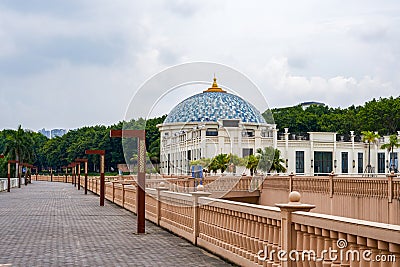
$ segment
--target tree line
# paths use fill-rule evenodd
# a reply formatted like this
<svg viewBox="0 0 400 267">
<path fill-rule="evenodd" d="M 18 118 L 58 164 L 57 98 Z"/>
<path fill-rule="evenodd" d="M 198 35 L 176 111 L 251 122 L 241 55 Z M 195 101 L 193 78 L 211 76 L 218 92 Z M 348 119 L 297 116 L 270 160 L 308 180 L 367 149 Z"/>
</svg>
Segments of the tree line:
<svg viewBox="0 0 400 267">
<path fill-rule="evenodd" d="M 0 158 L 0 177 L 6 177 L 7 173 L 7 160 L 17 160 L 37 166 L 40 171 L 48 171 L 51 167 L 56 171 L 60 171 L 60 167 L 65 166 L 76 159 L 84 157 L 88 158 L 88 163 L 89 171 L 94 172 L 98 171 L 99 167 L 99 158 L 94 155 L 85 155 L 85 150 L 92 149 L 106 150 L 105 163 L 108 172 L 117 172 L 117 164 L 124 163 L 126 159 L 128 163 L 135 164 L 135 154 L 137 143 L 136 139 L 125 138 L 121 140 L 120 138 L 109 138 L 110 130 L 115 129 L 146 129 L 146 147 L 148 159 L 156 166 L 159 162 L 159 156 L 160 135 L 156 125 L 163 122 L 166 116 L 145 120 L 141 118 L 127 122 L 122 122 L 109 126 L 105 126 L 101 125 L 84 127 L 70 131 L 61 137 L 57 137 L 50 139 L 41 134 L 28 130 L 24 130 L 20 125 L 17 130 L 7 129 L 0 131 L 0 154 L 3 153 L 6 158 Z M 123 147 L 132 151 L 125 151 L 132 157 L 125 157 Z M 12 166 L 14 172 L 15 171 L 14 166 Z"/>
<path fill-rule="evenodd" d="M 230 172 L 237 173 L 236 167 L 244 167 L 249 170 L 251 175 L 257 173 L 257 171 L 261 171 L 265 173 L 272 173 L 274 172 L 279 173 L 287 171 L 283 164 L 285 163 L 280 154 L 281 152 L 277 149 L 272 148 L 274 147 L 265 147 L 264 149 L 258 148 L 255 155 L 251 155 L 241 158 L 237 155 L 233 154 L 227 154 L 221 153 L 212 158 L 204 158 L 197 160 L 191 161 L 191 165 L 198 165 L 202 166 L 205 172 L 210 173 L 217 173 L 217 171 L 223 173 L 229 168 L 233 168 L 228 171 Z"/>
<path fill-rule="evenodd" d="M 284 108 L 277 108 L 271 110 L 275 123 L 281 132 L 286 128 L 289 128 L 289 132 L 293 133 L 320 132 L 336 132 L 339 134 L 347 134 L 352 131 L 359 135 L 363 131 L 378 131 L 380 135 L 386 135 L 395 134 L 397 130 L 400 130 L 400 96 L 395 98 L 394 97 L 373 99 L 360 106 L 351 106 L 347 108 L 333 108 L 321 105 L 312 105 L 305 109 L 300 105 Z M 269 114 L 266 112 L 263 114 L 266 119 L 270 118 Z"/>
<path fill-rule="evenodd" d="M 135 165 L 135 156 L 136 140 L 124 139 L 110 138 L 109 133 L 111 129 L 146 129 L 146 145 L 148 158 L 156 167 L 160 159 L 160 134 L 156 125 L 162 123 L 166 117 L 165 115 L 160 117 L 145 120 L 141 118 L 127 122 L 122 122 L 109 126 L 98 125 L 71 130 L 63 136 L 48 139 L 41 134 L 19 128 L 15 130 L 7 129 L 0 131 L 0 153 L 4 153 L 6 157 L 0 160 L 0 177 L 5 177 L 7 173 L 7 159 L 17 159 L 22 162 L 30 163 L 36 166 L 41 170 L 46 170 L 50 168 L 57 169 L 81 157 L 87 157 L 89 161 L 89 170 L 95 172 L 99 167 L 99 158 L 92 155 L 86 156 L 84 152 L 88 149 L 106 149 L 105 163 L 108 171 L 117 170 L 117 164 L 127 162 Z M 324 131 L 337 132 L 341 134 L 348 134 L 352 129 L 357 135 L 364 131 L 378 131 L 380 135 L 395 134 L 400 128 L 400 97 L 390 97 L 370 100 L 362 106 L 351 106 L 347 108 L 331 108 L 327 106 L 312 105 L 304 110 L 301 105 L 292 107 L 271 109 L 263 114 L 269 122 L 270 113 L 281 132 L 287 126 L 291 133 L 303 133 L 311 131 Z M 211 173 L 216 169 L 222 170 L 226 165 L 220 163 L 226 162 L 228 155 L 220 156 L 216 160 L 208 159 Z M 246 159 L 246 167 L 252 171 L 263 153 L 259 153 L 253 157 Z M 232 156 L 229 161 L 237 161 L 240 165 L 240 160 Z M 132 155 L 125 157 L 123 147 L 127 150 L 125 154 Z"/>
</svg>

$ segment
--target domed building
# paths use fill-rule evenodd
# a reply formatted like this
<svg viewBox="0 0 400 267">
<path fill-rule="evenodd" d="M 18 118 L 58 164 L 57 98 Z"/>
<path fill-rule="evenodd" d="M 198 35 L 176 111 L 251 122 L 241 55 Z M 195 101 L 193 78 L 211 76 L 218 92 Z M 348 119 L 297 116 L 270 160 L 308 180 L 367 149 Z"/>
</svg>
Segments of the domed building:
<svg viewBox="0 0 400 267">
<path fill-rule="evenodd" d="M 215 78 L 211 87 L 201 93 L 192 96 L 186 99 L 174 107 L 162 124 L 158 125 L 161 134 L 160 153 L 160 170 L 162 174 L 185 174 L 190 173 L 190 161 L 202 158 L 212 158 L 218 154 L 223 153 L 228 154 L 232 153 L 240 157 L 244 157 L 254 153 L 259 148 L 270 146 L 276 147 L 277 134 L 275 125 L 267 123 L 259 111 L 253 105 L 242 98 L 236 95 L 229 93 L 218 86 Z"/>
<path fill-rule="evenodd" d="M 275 124 L 268 124 L 257 109 L 247 101 L 218 87 L 215 77 L 212 86 L 203 92 L 187 98 L 172 109 L 163 124 L 158 125 L 161 134 L 160 149 L 160 173 L 165 174 L 190 174 L 190 161 L 205 158 L 212 158 L 220 153 L 231 154 L 243 157 L 256 153 L 257 149 L 269 146 L 279 149 L 288 173 L 293 172 L 297 175 L 327 175 L 333 171 L 337 174 L 370 175 L 367 164 L 368 146 L 352 131 L 348 134 L 340 135 L 335 132 L 311 132 L 300 134 L 290 133 L 288 128 L 284 128 L 284 132 L 278 133 Z M 389 142 L 389 136 L 383 136 L 371 146 L 370 168 L 374 174 L 383 176 L 391 170 L 398 170 L 399 151 L 390 152 L 386 149 L 382 149 L 381 145 Z M 397 136 L 400 140 L 400 130 Z"/>
</svg>

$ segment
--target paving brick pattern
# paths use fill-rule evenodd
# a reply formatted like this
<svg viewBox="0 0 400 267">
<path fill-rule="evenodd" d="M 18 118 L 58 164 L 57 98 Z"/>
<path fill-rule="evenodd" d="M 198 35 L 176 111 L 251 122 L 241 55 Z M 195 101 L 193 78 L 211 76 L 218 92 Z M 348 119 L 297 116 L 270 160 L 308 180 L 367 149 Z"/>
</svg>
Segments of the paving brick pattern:
<svg viewBox="0 0 400 267">
<path fill-rule="evenodd" d="M 70 184 L 33 181 L 34 183 L 20 189 L 12 189 L 11 193 L 0 192 L 0 267 L 5 266 L 182 266 L 232 266 L 219 258 L 160 228 L 150 222 L 146 222 L 147 233 L 143 235 L 136 235 L 136 215 L 107 201 L 104 207 L 99 207 L 99 197 L 91 193 L 85 196 L 83 190 L 79 191 Z"/>
</svg>

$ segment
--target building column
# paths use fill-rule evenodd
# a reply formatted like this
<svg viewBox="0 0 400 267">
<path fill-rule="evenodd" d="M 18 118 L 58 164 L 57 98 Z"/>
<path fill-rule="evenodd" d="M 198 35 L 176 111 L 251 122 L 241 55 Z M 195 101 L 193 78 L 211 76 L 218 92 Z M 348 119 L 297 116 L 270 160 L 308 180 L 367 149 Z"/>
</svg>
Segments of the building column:
<svg viewBox="0 0 400 267">
<path fill-rule="evenodd" d="M 351 169 L 352 170 L 348 172 L 353 174 L 357 173 L 356 163 L 356 159 L 358 158 L 355 151 L 355 147 L 354 140 L 355 136 L 354 135 L 354 131 L 350 131 L 352 146 L 352 151 L 351 156 L 349 160 L 350 160 L 350 165 L 349 169 Z"/>
<path fill-rule="evenodd" d="M 310 176 L 313 176 L 314 174 L 314 167 L 315 163 L 314 154 L 314 147 L 313 134 L 311 133 L 309 134 L 310 144 L 310 161 L 308 162 L 308 166 L 310 166 Z"/>
<path fill-rule="evenodd" d="M 273 146 L 275 150 L 277 148 L 278 134 L 278 130 L 276 128 L 276 124 L 272 130 L 273 136 Z"/>
</svg>

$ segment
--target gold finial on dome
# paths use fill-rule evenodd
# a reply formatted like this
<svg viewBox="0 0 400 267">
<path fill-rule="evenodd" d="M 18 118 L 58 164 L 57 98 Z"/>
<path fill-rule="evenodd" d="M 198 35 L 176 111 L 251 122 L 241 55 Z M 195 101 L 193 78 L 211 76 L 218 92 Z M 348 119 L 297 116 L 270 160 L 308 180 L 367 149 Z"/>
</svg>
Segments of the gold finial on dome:
<svg viewBox="0 0 400 267">
<path fill-rule="evenodd" d="M 215 81 L 217 80 L 214 74 L 214 77 L 212 87 L 211 87 L 204 91 L 202 92 L 219 92 L 226 93 L 226 91 L 219 87 L 218 86 L 217 82 Z"/>
</svg>

